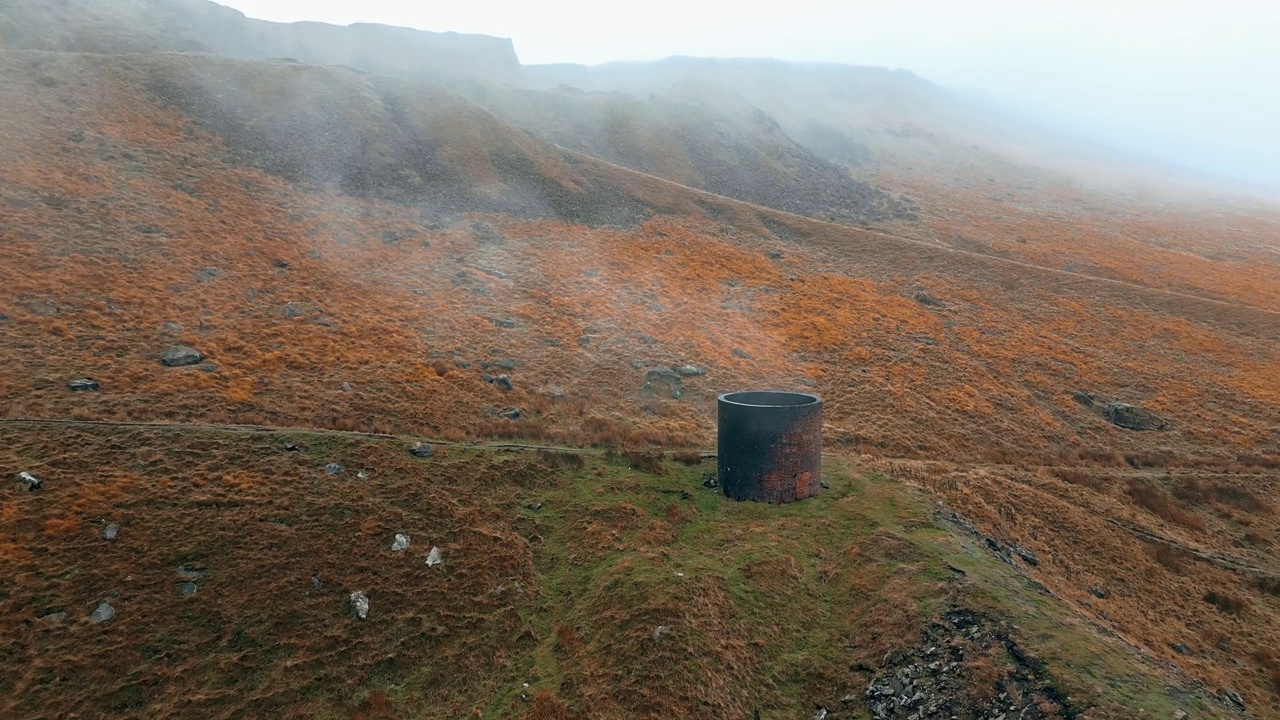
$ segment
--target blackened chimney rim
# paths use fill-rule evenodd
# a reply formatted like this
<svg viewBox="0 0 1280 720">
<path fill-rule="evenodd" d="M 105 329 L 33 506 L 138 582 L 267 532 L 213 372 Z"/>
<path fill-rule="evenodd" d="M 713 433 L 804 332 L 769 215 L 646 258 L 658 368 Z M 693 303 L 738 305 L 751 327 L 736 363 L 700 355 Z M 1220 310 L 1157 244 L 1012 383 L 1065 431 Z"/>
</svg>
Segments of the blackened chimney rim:
<svg viewBox="0 0 1280 720">
<path fill-rule="evenodd" d="M 728 404 L 744 407 L 773 408 L 783 408 L 804 407 L 822 403 L 821 398 L 813 394 L 792 391 L 778 390 L 754 391 L 737 391 L 724 393 L 718 396 L 718 401 Z"/>
</svg>

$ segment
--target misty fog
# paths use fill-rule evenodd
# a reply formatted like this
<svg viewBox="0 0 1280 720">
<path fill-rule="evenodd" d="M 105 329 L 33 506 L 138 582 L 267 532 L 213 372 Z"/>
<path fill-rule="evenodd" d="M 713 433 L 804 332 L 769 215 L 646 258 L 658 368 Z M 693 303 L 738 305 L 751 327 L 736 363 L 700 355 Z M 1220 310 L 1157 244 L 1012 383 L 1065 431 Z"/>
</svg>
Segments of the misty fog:
<svg viewBox="0 0 1280 720">
<path fill-rule="evenodd" d="M 804 0 L 761 11 L 748 11 L 741 4 L 656 2 L 637 10 L 572 0 L 543 3 L 430 4 L 418 6 L 386 0 L 361 2 L 281 0 L 226 0 L 251 17 L 280 21 L 370 22 L 513 38 L 521 63 L 601 63 L 620 60 L 651 60 L 673 55 L 773 58 L 901 68 L 1004 109 L 1012 115 L 1126 152 L 1271 187 L 1280 187 L 1280 141 L 1272 130 L 1280 108 L 1276 79 L 1280 71 L 1280 6 L 1246 0 L 1209 3 L 1141 1 L 1120 3 L 1099 1 L 1031 3 L 997 0 L 957 4 L 938 0 L 847 2 Z"/>
</svg>

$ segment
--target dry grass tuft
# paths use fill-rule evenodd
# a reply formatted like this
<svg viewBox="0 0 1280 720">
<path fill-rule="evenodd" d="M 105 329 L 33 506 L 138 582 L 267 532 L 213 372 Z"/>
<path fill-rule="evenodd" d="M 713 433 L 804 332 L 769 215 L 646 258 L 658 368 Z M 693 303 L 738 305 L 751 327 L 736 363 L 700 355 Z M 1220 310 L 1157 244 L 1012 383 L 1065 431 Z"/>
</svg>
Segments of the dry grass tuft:
<svg viewBox="0 0 1280 720">
<path fill-rule="evenodd" d="M 540 690 L 535 693 L 530 709 L 524 716 L 524 720 L 570 720 L 571 716 L 567 707 L 550 691 Z"/>
<path fill-rule="evenodd" d="M 1221 591 L 1211 590 L 1204 595 L 1203 600 L 1207 603 L 1211 604 L 1221 612 L 1233 615 L 1240 615 L 1247 609 L 1248 605 L 1246 600 Z"/>
<path fill-rule="evenodd" d="M 1169 571 L 1179 575 L 1186 574 L 1191 565 L 1194 561 L 1194 557 L 1189 552 L 1162 544 L 1156 544 L 1151 551 L 1151 555 L 1154 560 Z"/>
<path fill-rule="evenodd" d="M 1127 494 L 1134 503 L 1167 521 L 1195 530 L 1203 530 L 1205 526 L 1202 518 L 1177 504 L 1162 487 L 1148 480 L 1137 478 L 1132 478 L 1128 481 Z"/>
<path fill-rule="evenodd" d="M 695 466 L 700 465 L 703 461 L 700 451 L 695 450 L 676 451 L 671 455 L 675 461 L 688 466 Z"/>
</svg>

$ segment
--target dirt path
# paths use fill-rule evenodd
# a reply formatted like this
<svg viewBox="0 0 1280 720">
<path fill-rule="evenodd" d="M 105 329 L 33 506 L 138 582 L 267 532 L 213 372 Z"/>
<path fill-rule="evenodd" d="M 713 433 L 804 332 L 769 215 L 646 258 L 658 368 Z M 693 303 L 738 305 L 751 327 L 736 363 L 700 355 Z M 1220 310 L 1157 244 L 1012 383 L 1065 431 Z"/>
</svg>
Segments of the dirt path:
<svg viewBox="0 0 1280 720">
<path fill-rule="evenodd" d="M 633 173 L 658 182 L 674 186 L 694 194 L 748 207 L 760 212 L 775 213 L 802 221 L 846 232 L 866 233 L 880 238 L 918 246 L 956 255 L 977 258 L 999 264 L 1036 270 L 1077 280 L 1085 280 L 1165 296 L 1258 312 L 1271 316 L 1280 316 L 1278 311 L 1234 301 L 1212 298 L 1092 275 L 1071 272 L 1013 259 L 984 254 L 933 243 L 873 228 L 849 226 L 800 215 L 769 207 L 762 206 L 678 183 L 674 181 L 611 163 L 593 156 L 556 145 L 558 149 L 576 158 L 600 163 L 621 172 Z"/>
<path fill-rule="evenodd" d="M 267 434 L 298 433 L 348 437 L 360 437 L 387 440 L 420 440 L 435 445 L 450 447 L 538 452 L 562 452 L 600 454 L 607 452 L 606 448 L 546 445 L 500 441 L 448 441 L 419 436 L 399 435 L 295 426 L 277 426 L 167 422 L 105 421 L 39 418 L 0 418 L 0 433 L 5 427 L 38 425 L 64 427 L 103 427 L 108 428 Z M 699 453 L 704 458 L 716 457 L 716 452 L 704 450 Z"/>
</svg>

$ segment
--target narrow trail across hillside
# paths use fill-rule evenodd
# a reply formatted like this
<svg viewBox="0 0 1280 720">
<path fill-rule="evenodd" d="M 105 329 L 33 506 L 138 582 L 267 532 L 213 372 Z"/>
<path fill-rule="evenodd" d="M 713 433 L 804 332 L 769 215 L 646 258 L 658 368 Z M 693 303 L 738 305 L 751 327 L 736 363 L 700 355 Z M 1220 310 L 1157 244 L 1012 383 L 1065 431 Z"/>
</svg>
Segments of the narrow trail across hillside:
<svg viewBox="0 0 1280 720">
<path fill-rule="evenodd" d="M 604 455 L 609 449 L 596 447 L 581 447 L 497 441 L 445 441 L 420 436 L 400 435 L 294 426 L 284 426 L 126 421 L 106 421 L 42 418 L 0 418 L 0 435 L 6 427 L 34 426 L 132 429 L 172 431 L 216 432 L 250 434 L 287 434 L 291 433 L 385 440 L 421 440 L 444 447 L 532 452 L 557 452 Z M 1107 522 L 1143 540 L 1155 542 L 1187 552 L 1202 560 L 1235 572 L 1268 577 L 1276 577 L 1267 570 L 1251 566 L 1229 558 L 1214 555 L 1117 520 L 1105 518 Z M 698 452 L 702 458 L 716 458 L 717 452 L 703 449 Z M 842 453 L 824 452 L 823 456 L 836 457 Z"/>
<path fill-rule="evenodd" d="M 746 201 L 721 195 L 612 163 L 596 157 L 556 145 L 558 149 L 578 159 L 596 162 L 622 172 L 631 173 L 699 195 L 746 207 L 758 212 L 773 213 L 844 232 L 862 232 L 881 238 L 957 255 L 970 257 L 1010 266 L 1026 268 L 1080 281 L 1091 281 L 1143 292 L 1253 311 L 1280 318 L 1280 311 L 1273 310 L 1235 301 L 1217 299 L 1086 274 L 1070 272 L 1022 261 L 969 251 L 927 242 L 877 229 L 850 226 L 795 214 L 774 208 L 757 205 Z"/>
<path fill-rule="evenodd" d="M 43 418 L 0 418 L 0 433 L 7 426 L 37 425 L 63 427 L 95 427 L 125 429 L 263 434 L 284 434 L 293 433 L 387 440 L 419 440 L 443 447 L 450 447 L 537 452 L 560 452 L 594 454 L 606 454 L 608 448 L 564 446 L 500 441 L 446 441 L 418 435 L 400 435 L 296 426 L 279 426 L 172 422 L 108 421 Z M 700 456 L 707 458 L 716 456 L 715 451 L 699 450 Z"/>
</svg>

